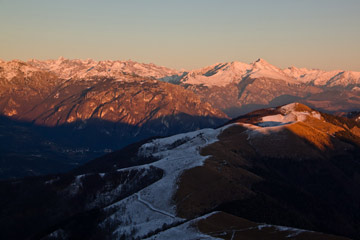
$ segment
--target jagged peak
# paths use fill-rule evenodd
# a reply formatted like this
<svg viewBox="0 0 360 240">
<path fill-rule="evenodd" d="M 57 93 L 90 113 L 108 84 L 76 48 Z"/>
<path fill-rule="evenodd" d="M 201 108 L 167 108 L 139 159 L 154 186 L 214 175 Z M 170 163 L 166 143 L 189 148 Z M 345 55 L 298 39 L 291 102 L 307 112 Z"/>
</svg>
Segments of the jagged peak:
<svg viewBox="0 0 360 240">
<path fill-rule="evenodd" d="M 0 61 L 0 63 L 1 65 L 6 67 L 9 71 L 9 69 L 18 68 L 25 66 L 29 66 L 28 65 L 27 63 L 23 61 L 18 59 L 13 59 L 15 60 L 7 61 Z"/>
<path fill-rule="evenodd" d="M 60 57 L 56 60 L 60 61 L 64 61 L 66 59 L 62 56 L 58 56 Z"/>
<path fill-rule="evenodd" d="M 255 63 L 268 64 L 268 63 L 265 59 L 259 58 L 255 61 Z"/>
</svg>

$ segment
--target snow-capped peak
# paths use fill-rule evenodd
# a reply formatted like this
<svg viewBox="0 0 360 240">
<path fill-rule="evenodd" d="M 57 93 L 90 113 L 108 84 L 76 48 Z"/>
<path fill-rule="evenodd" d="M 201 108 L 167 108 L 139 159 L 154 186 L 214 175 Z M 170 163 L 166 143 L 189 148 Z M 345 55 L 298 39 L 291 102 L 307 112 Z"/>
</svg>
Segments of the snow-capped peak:
<svg viewBox="0 0 360 240">
<path fill-rule="evenodd" d="M 225 86 L 231 83 L 239 83 L 242 79 L 250 77 L 251 78 L 261 78 L 278 79 L 290 82 L 294 82 L 294 79 L 287 76 L 282 70 L 262 59 L 258 59 L 258 60 L 254 62 L 249 64 L 236 61 L 227 63 L 220 63 L 213 65 L 200 69 L 189 72 L 182 82 L 190 84 L 199 85 L 201 84 L 207 86 Z"/>
<path fill-rule="evenodd" d="M 157 79 L 169 76 L 177 75 L 181 75 L 181 72 L 176 70 L 152 64 L 139 63 L 131 60 L 123 61 L 116 60 L 116 61 L 107 60 L 103 61 L 96 61 L 92 59 L 67 59 L 62 56 L 55 60 L 44 60 L 46 61 L 31 60 L 27 62 L 29 64 L 40 69 L 52 72 L 64 79 L 73 78 L 109 77 L 116 78 L 120 78 L 127 74 L 128 75 L 135 75 L 143 77 L 157 78 Z"/>
<path fill-rule="evenodd" d="M 253 78 L 263 78 L 278 79 L 294 83 L 293 79 L 288 76 L 279 68 L 269 63 L 263 59 L 259 58 L 258 60 L 253 63 L 252 64 L 253 67 L 251 72 L 247 75 Z"/>
<path fill-rule="evenodd" d="M 242 76 L 252 67 L 248 64 L 238 62 L 234 62 L 222 63 L 218 63 L 207 67 L 191 71 L 188 73 L 186 75 L 181 81 L 185 83 L 190 84 L 198 85 L 202 84 L 206 86 L 226 86 L 232 82 L 237 81 L 242 78 Z"/>
</svg>

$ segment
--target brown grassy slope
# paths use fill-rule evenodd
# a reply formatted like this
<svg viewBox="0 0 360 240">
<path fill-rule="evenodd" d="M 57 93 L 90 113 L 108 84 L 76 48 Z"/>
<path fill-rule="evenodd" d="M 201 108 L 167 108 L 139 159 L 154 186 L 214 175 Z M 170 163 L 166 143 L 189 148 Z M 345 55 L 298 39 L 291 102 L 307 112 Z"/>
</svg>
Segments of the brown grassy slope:
<svg viewBox="0 0 360 240">
<path fill-rule="evenodd" d="M 219 141 L 202 149 L 201 154 L 209 157 L 205 162 L 204 166 L 185 171 L 180 178 L 178 184 L 178 190 L 174 196 L 179 216 L 189 218 L 202 215 L 215 209 L 225 209 L 238 215 L 254 220 L 277 224 L 288 224 L 292 226 L 337 234 L 357 237 L 356 230 L 360 225 L 356 220 L 356 214 L 360 214 L 360 196 L 356 190 L 360 180 L 359 149 L 360 139 L 354 130 L 356 126 L 349 128 L 349 124 L 335 124 L 324 119 L 310 118 L 304 121 L 286 125 L 270 134 L 249 134 L 252 130 L 247 128 L 242 122 L 255 123 L 265 114 L 278 114 L 278 109 L 258 111 L 237 120 L 239 124 L 229 127 L 220 134 Z M 301 111 L 310 111 L 300 104 Z"/>
<path fill-rule="evenodd" d="M 202 214 L 214 208 L 223 202 L 249 197 L 252 193 L 250 188 L 252 183 L 262 180 L 258 177 L 245 169 L 252 164 L 239 154 L 241 152 L 246 152 L 251 155 L 255 153 L 253 149 L 247 144 L 246 139 L 245 128 L 238 126 L 239 127 L 226 129 L 220 137 L 221 141 L 212 144 L 211 147 L 207 147 L 202 150 L 202 155 L 214 155 L 206 160 L 205 166 L 197 167 L 184 172 L 179 181 L 179 187 L 174 197 L 177 207 L 178 215 L 182 217 L 191 218 Z"/>
<path fill-rule="evenodd" d="M 276 133 L 276 137 L 269 135 L 261 136 L 249 139 L 247 128 L 240 125 L 236 125 L 226 129 L 219 137 L 219 141 L 204 148 L 201 152 L 202 155 L 211 157 L 207 159 L 204 166 L 198 167 L 185 171 L 180 178 L 179 183 L 179 187 L 174 197 L 176 202 L 179 216 L 188 218 L 200 215 L 212 209 L 223 202 L 249 198 L 253 193 L 251 189 L 252 184 L 261 181 L 261 177 L 256 175 L 250 171 L 255 165 L 257 168 L 260 163 L 252 160 L 261 157 L 287 159 L 292 159 L 296 161 L 300 161 L 306 159 L 319 159 L 323 158 L 322 151 L 313 147 L 309 142 L 294 134 L 292 131 L 285 128 L 283 131 Z M 302 127 L 292 126 L 293 128 L 312 139 L 316 139 L 317 132 L 309 130 L 312 134 L 308 134 L 308 129 L 303 130 Z"/>
</svg>

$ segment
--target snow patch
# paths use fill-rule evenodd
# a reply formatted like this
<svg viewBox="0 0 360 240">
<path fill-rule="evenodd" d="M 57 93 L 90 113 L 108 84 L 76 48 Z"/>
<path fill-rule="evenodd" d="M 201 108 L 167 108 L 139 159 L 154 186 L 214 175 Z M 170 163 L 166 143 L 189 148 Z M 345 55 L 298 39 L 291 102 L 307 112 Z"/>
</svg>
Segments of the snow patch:
<svg viewBox="0 0 360 240">
<path fill-rule="evenodd" d="M 279 231 L 284 232 L 293 232 L 286 236 L 286 237 L 291 238 L 289 237 L 294 237 L 302 233 L 307 232 L 312 232 L 312 231 L 300 229 L 290 227 L 282 226 L 267 224 L 262 224 L 257 226 L 258 229 L 261 230 L 264 228 L 274 228 Z"/>
<path fill-rule="evenodd" d="M 50 185 L 55 182 L 59 180 L 61 178 L 57 177 L 53 179 L 51 179 L 49 180 L 44 182 L 44 184 L 49 185 Z"/>
<path fill-rule="evenodd" d="M 105 173 L 99 173 L 99 175 L 101 178 L 105 178 L 103 177 L 107 174 Z"/>
<path fill-rule="evenodd" d="M 202 216 L 187 222 L 175 227 L 173 227 L 165 231 L 159 233 L 151 237 L 145 239 L 152 240 L 166 240 L 170 239 L 175 240 L 183 240 L 186 235 L 186 239 L 192 240 L 199 239 L 220 239 L 202 233 L 197 230 L 195 226 L 194 228 L 195 223 L 203 219 L 205 219 L 214 214 L 218 212 L 212 212 L 212 213 Z"/>
<path fill-rule="evenodd" d="M 313 118 L 321 120 L 321 114 L 316 111 L 296 111 L 297 103 L 293 103 L 284 106 L 279 109 L 281 113 L 273 115 L 267 116 L 262 117 L 256 124 L 251 124 L 239 123 L 243 126 L 247 128 L 248 140 L 249 140 L 253 137 L 272 134 L 277 133 L 283 129 L 287 125 L 293 124 L 297 122 L 305 121 L 310 118 Z"/>
</svg>

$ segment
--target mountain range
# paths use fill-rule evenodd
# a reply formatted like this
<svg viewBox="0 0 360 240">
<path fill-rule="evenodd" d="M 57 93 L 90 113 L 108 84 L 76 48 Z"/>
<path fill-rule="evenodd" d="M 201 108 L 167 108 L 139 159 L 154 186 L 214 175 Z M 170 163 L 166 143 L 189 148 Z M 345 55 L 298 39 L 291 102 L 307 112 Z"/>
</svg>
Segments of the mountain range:
<svg viewBox="0 0 360 240">
<path fill-rule="evenodd" d="M 163 81 L 179 85 L 196 93 L 200 98 L 214 107 L 226 112 L 233 118 L 237 115 L 228 110 L 237 108 L 244 113 L 253 105 L 285 104 L 289 101 L 298 100 L 323 110 L 332 112 L 357 110 L 359 106 L 360 72 L 338 70 L 328 71 L 292 67 L 281 69 L 261 59 L 249 64 L 238 62 L 219 63 L 196 70 L 188 71 L 180 71 L 152 64 L 145 64 L 132 61 L 95 61 L 91 59 L 85 60 L 72 60 L 61 57 L 59 59 L 42 61 L 33 59 L 26 62 L 15 60 L 7 62 L 0 61 L 1 95 L 3 99 L 10 88 L 19 88 L 23 87 L 22 92 L 31 95 L 40 94 L 39 98 L 51 97 L 57 99 L 62 97 L 61 91 L 65 86 L 82 85 L 87 88 L 105 80 L 114 79 L 118 82 L 126 83 L 130 82 L 135 83 L 147 82 L 151 84 L 151 79 Z M 24 105 L 9 97 L 6 102 L 2 101 L 2 113 L 7 116 L 30 119 L 35 118 L 32 112 L 28 118 L 22 116 L 24 111 L 17 110 L 16 105 Z M 80 116 L 73 119 L 86 119 L 90 116 Z M 71 118 L 62 121 L 72 122 Z M 22 81 L 18 78 L 28 79 Z M 31 106 L 37 103 L 30 103 Z"/>
<path fill-rule="evenodd" d="M 65 174 L 42 176 L 0 182 L 0 201 L 1 207 L 0 222 L 2 239 L 210 239 L 359 239 L 360 195 L 358 189 L 360 181 L 360 123 L 352 119 L 320 112 L 300 103 L 292 103 L 277 107 L 258 110 L 231 120 L 217 128 L 207 128 L 162 138 L 156 138 L 136 143 L 91 161 Z M 16 230 L 21 225 L 21 231 Z"/>
<path fill-rule="evenodd" d="M 189 72 L 176 82 L 197 93 L 204 100 L 228 114 L 231 118 L 264 107 L 271 107 L 296 101 L 300 102 L 321 110 L 329 112 L 353 111 L 359 109 L 360 105 L 359 92 L 360 88 L 360 72 L 345 71 L 337 70 L 328 72 L 320 70 L 310 70 L 303 68 L 290 67 L 286 69 L 281 69 L 269 63 L 262 59 L 258 60 L 250 64 L 238 62 L 221 63 Z"/>
<path fill-rule="evenodd" d="M 152 64 L 145 64 L 132 61 L 100 61 L 61 58 L 56 60 L 0 61 L 0 118 L 2 133 L 0 137 L 1 146 L 1 155 L 0 178 L 28 176 L 69 170 L 107 152 L 113 151 L 134 142 L 156 136 L 164 136 L 191 131 L 207 127 L 215 127 L 226 122 L 230 119 L 260 108 L 272 107 L 296 101 L 326 112 L 347 115 L 360 109 L 360 73 L 340 70 L 330 71 L 299 69 L 294 67 L 281 69 L 261 59 L 249 64 L 238 62 L 221 63 L 191 71 L 180 71 Z"/>
</svg>

